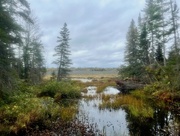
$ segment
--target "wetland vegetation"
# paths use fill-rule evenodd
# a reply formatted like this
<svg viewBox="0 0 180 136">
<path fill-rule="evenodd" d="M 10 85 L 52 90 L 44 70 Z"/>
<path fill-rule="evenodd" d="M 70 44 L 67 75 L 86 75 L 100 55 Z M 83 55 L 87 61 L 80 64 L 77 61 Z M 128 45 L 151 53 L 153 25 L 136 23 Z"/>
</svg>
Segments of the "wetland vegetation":
<svg viewBox="0 0 180 136">
<path fill-rule="evenodd" d="M 70 48 L 70 32 L 66 23 L 62 27 L 57 38 L 57 45 L 54 51 L 56 59 L 52 63 L 57 65 L 58 68 L 46 69 L 40 30 L 36 18 L 34 18 L 29 4 L 27 0 L 0 0 L 0 135 L 5 136 L 13 136 L 20 135 L 31 136 L 37 136 L 41 135 L 48 136 L 122 136 L 154 136 L 158 135 L 167 136 L 180 136 L 180 53 L 179 18 L 178 7 L 175 0 L 145 0 L 146 5 L 141 15 L 139 15 L 137 27 L 134 20 L 131 21 L 127 34 L 125 53 L 125 64 L 119 68 L 71 68 L 72 61 L 70 58 L 71 53 Z M 83 49 L 73 56 L 81 56 L 81 54 L 89 54 L 88 48 L 83 45 Z M 109 49 L 110 53 L 104 58 L 108 59 L 112 57 L 109 61 L 114 60 L 118 52 L 113 52 Z M 97 58 L 86 59 L 78 57 L 84 62 L 92 60 L 93 65 Z M 103 53 L 107 49 L 103 46 L 95 51 Z M 115 45 L 112 44 L 112 48 L 121 49 Z M 75 39 L 80 43 L 84 40 Z M 115 19 L 111 22 L 118 22 Z M 95 28 L 92 34 L 96 33 Z M 44 40 L 50 39 L 47 36 Z M 106 44 L 103 41 L 100 45 Z M 108 64 L 114 64 L 113 61 Z M 101 3 L 100 5 L 107 6 Z M 102 30 L 107 27 L 106 25 Z M 105 36 L 105 42 L 107 37 Z"/>
<path fill-rule="evenodd" d="M 82 82 L 78 80 L 67 80 L 59 82 L 53 81 L 44 81 L 42 84 L 33 86 L 26 83 L 19 83 L 18 91 L 8 96 L 5 101 L 1 100 L 0 117 L 1 122 L 0 131 L 1 135 L 59 135 L 100 135 L 107 136 L 121 135 L 125 136 L 132 135 L 141 135 L 145 134 L 150 136 L 153 135 L 178 135 L 180 132 L 180 122 L 179 118 L 180 114 L 171 102 L 167 103 L 167 96 L 162 98 L 162 94 L 157 96 L 149 95 L 148 88 L 147 86 L 144 90 L 139 90 L 133 91 L 129 94 L 122 94 L 121 91 L 116 89 L 115 81 L 118 79 L 110 78 L 96 80 L 89 82 Z"/>
</svg>

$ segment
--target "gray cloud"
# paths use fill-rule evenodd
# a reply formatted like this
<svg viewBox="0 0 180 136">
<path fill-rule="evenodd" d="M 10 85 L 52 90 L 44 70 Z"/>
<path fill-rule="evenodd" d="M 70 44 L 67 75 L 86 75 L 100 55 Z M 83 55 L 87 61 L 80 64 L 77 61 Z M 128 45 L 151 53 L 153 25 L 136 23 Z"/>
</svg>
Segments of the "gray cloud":
<svg viewBox="0 0 180 136">
<path fill-rule="evenodd" d="M 57 44 L 57 37 L 65 21 L 66 22 L 70 31 L 70 35 L 71 41 L 70 40 L 71 53 L 72 53 L 71 57 L 74 67 L 117 67 L 123 64 L 126 33 L 132 18 L 134 18 L 136 21 L 140 11 L 144 8 L 144 0 L 52 0 L 29 0 L 30 3 L 35 15 L 38 17 L 41 29 L 43 32 L 42 42 L 43 42 L 45 49 L 45 56 L 46 62 L 48 67 L 55 67 L 52 62 L 55 58 L 53 57 L 54 49 Z"/>
</svg>

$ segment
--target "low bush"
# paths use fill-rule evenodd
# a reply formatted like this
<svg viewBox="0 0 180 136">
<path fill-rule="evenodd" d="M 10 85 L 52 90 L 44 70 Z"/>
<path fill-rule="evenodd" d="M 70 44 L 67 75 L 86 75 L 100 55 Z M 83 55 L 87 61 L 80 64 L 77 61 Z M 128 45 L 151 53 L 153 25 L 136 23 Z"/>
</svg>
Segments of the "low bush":
<svg viewBox="0 0 180 136">
<path fill-rule="evenodd" d="M 58 82 L 54 81 L 50 82 L 46 82 L 48 83 L 41 85 L 41 90 L 42 90 L 38 95 L 39 97 L 46 96 L 47 96 L 58 99 L 69 99 L 80 98 L 81 94 L 80 92 L 80 88 L 72 81 L 65 82 L 65 81 Z"/>
<path fill-rule="evenodd" d="M 27 98 L 19 99 L 18 101 L 14 101 L 13 103 L 5 105 L 0 107 L 0 116 L 1 128 L 3 125 L 3 129 L 1 129 L 1 133 L 3 131 L 7 133 L 13 132 L 16 133 L 21 129 L 26 128 L 32 123 L 36 122 L 41 121 L 45 123 L 46 119 L 50 118 L 48 117 L 55 118 L 59 116 L 60 116 L 60 107 L 59 105 L 54 103 L 52 98 L 40 98 L 42 99 L 36 98 L 32 98 L 31 97 Z M 19 98 L 23 97 L 24 96 L 19 96 Z M 7 129 L 8 131 L 8 132 L 6 131 Z"/>
<path fill-rule="evenodd" d="M 77 107 L 74 105 L 63 106 L 63 104 L 59 104 L 59 100 L 64 98 L 72 99 L 81 97 L 80 89 L 72 82 L 65 82 L 61 81 L 63 82 L 46 82 L 39 86 L 31 86 L 25 83 L 21 82 L 15 91 L 10 94 L 7 95 L 5 99 L 0 99 L 0 135 L 4 135 L 19 134 L 17 133 L 23 130 L 25 131 L 29 129 L 37 129 L 35 128 L 41 129 L 39 128 L 46 129 L 41 127 L 48 127 L 49 123 L 59 118 L 66 121 L 72 119 L 77 111 Z M 55 98 L 57 97 L 60 96 L 60 98 L 58 99 L 58 103 L 56 103 Z M 37 97 L 37 95 L 40 96 L 47 96 L 45 97 Z"/>
</svg>

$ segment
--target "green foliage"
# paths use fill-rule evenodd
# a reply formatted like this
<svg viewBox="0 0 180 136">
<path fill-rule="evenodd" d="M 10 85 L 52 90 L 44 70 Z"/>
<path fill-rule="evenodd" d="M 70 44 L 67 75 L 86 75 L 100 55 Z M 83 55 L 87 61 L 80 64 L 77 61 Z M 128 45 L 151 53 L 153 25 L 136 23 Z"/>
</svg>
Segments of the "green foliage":
<svg viewBox="0 0 180 136">
<path fill-rule="evenodd" d="M 148 57 L 149 51 L 149 43 L 147 33 L 148 35 L 147 30 L 147 28 L 146 23 L 141 24 L 143 23 L 141 23 L 139 27 L 140 27 L 139 42 L 139 47 L 138 51 L 139 49 L 138 59 L 140 60 L 140 64 L 147 65 L 149 64 L 149 55 Z"/>
<path fill-rule="evenodd" d="M 29 83 L 36 84 L 40 83 L 45 72 L 44 62 L 44 58 L 42 50 L 43 50 L 43 46 L 41 41 L 40 38 L 40 31 L 36 18 L 32 17 L 32 13 L 30 11 L 28 14 L 28 17 L 31 17 L 33 21 L 33 23 L 26 21 L 25 24 L 26 27 L 24 28 L 25 30 L 24 34 L 25 40 L 23 40 L 22 44 L 22 48 L 19 49 L 19 52 L 22 51 L 22 56 L 20 53 L 19 56 L 20 62 L 22 63 L 20 66 L 20 64 L 17 66 L 23 70 L 19 71 L 20 78 L 25 80 L 29 82 Z"/>
<path fill-rule="evenodd" d="M 134 97 L 138 99 L 145 100 L 147 99 L 148 95 L 144 93 L 146 92 L 143 90 L 134 90 L 136 91 L 132 91 L 130 94 Z"/>
<path fill-rule="evenodd" d="M 126 77 L 131 78 L 135 78 L 145 82 L 147 81 L 147 76 L 146 78 L 147 73 L 144 68 L 144 67 L 138 64 L 134 65 L 124 66 L 120 66 L 122 67 L 119 69 L 119 75 L 123 78 L 128 78 Z"/>
<path fill-rule="evenodd" d="M 139 17 L 139 24 L 137 29 L 134 22 L 134 21 L 131 22 L 129 29 L 127 33 L 127 40 L 125 56 L 125 61 L 127 62 L 126 66 L 120 67 L 119 73 L 122 78 L 137 78 L 146 83 L 158 82 L 162 85 L 161 89 L 167 88 L 166 90 L 180 91 L 180 76 L 179 72 L 180 66 L 180 55 L 178 39 L 179 38 L 178 33 L 178 23 L 179 19 L 178 14 L 178 9 L 177 5 L 175 1 L 161 0 L 160 1 L 146 0 L 146 5 L 144 9 L 144 18 Z M 169 53 L 168 59 L 166 59 L 166 48 L 170 46 L 171 46 L 171 51 L 167 53 Z M 166 18 L 167 15 L 170 18 Z"/>
<path fill-rule="evenodd" d="M 59 112 L 61 107 L 54 103 L 52 98 L 44 98 L 38 99 L 40 98 L 34 98 L 26 94 L 26 96 L 24 95 L 16 95 L 14 100 L 15 101 L 10 104 L 0 107 L 0 113 L 1 127 L 7 128 L 8 127 L 9 128 L 9 132 L 18 132 L 20 129 L 25 128 L 26 128 L 32 123 L 40 121 L 43 123 L 45 123 L 47 119 L 51 116 L 51 117 L 56 118 L 62 114 Z"/>
<path fill-rule="evenodd" d="M 136 27 L 135 24 L 134 20 L 132 20 L 128 31 L 126 39 L 127 39 L 125 55 L 125 59 L 128 64 L 128 65 L 133 66 L 131 65 L 136 65 L 138 62 L 138 32 Z"/>
<path fill-rule="evenodd" d="M 151 84 L 144 87 L 144 89 L 145 93 L 150 95 L 151 94 L 152 94 L 157 91 L 161 89 L 169 89 L 166 87 L 160 82 L 155 82 Z M 162 87 L 164 86 L 164 88 Z M 164 91 L 165 91 L 166 90 L 164 90 Z"/>
<path fill-rule="evenodd" d="M 155 54 L 156 58 L 157 61 L 161 64 L 163 64 L 163 58 L 162 47 L 159 43 Z"/>
<path fill-rule="evenodd" d="M 56 97 L 56 95 L 61 94 L 61 98 L 62 100 L 62 96 L 68 96 L 64 98 L 79 98 L 81 95 L 79 89 L 74 82 L 67 82 L 63 81 L 61 82 L 52 82 L 44 83 L 43 85 L 39 86 L 31 86 L 29 85 L 25 82 L 19 82 L 19 86 L 18 86 L 17 90 L 12 93 L 5 96 L 5 100 L 0 99 L 0 134 L 8 135 L 10 132 L 15 133 L 16 133 L 23 129 L 36 129 L 32 127 L 36 127 L 40 128 L 43 127 L 47 127 L 49 126 L 49 122 L 56 120 L 58 118 L 63 119 L 61 120 L 67 121 L 73 119 L 76 112 L 77 112 L 77 106 L 71 103 L 71 104 L 64 106 L 58 99 L 58 103 L 56 103 L 56 98 L 46 97 L 37 97 L 37 93 L 38 95 L 40 90 L 41 92 L 43 88 L 45 93 L 46 91 L 49 97 L 50 95 L 51 97 L 51 93 L 54 93 L 52 97 Z"/>
<path fill-rule="evenodd" d="M 57 57 L 57 59 L 53 62 L 58 65 L 58 68 L 57 81 L 63 80 L 61 79 L 67 77 L 67 75 L 68 75 L 70 71 L 70 67 L 71 61 L 69 57 L 70 53 L 69 46 L 69 42 L 70 38 L 69 37 L 69 33 L 70 33 L 67 27 L 67 25 L 65 22 L 64 25 L 60 33 L 60 37 L 58 37 L 58 43 L 60 44 L 55 47 L 55 52 L 57 52 L 53 55 Z"/>
<path fill-rule="evenodd" d="M 5 7 L 4 4 L 8 3 L 6 2 L 4 3 L 0 2 L 0 23 L 0 61 L 0 89 L 3 93 L 4 92 L 8 90 L 11 90 L 14 84 L 15 80 L 14 70 L 10 67 L 10 64 L 12 64 L 12 61 L 14 57 L 13 50 L 11 44 L 19 43 L 20 41 L 20 39 L 18 35 L 20 30 L 20 28 L 14 21 L 12 17 Z"/>
<path fill-rule="evenodd" d="M 63 81 L 59 82 L 54 81 L 50 82 L 49 82 L 42 86 L 41 90 L 42 90 L 40 94 L 37 96 L 49 96 L 54 98 L 55 96 L 58 99 L 69 98 L 67 99 L 73 98 L 71 99 L 76 98 L 80 98 L 81 94 L 80 92 L 80 88 L 78 87 L 77 86 L 77 85 L 72 82 Z"/>
</svg>

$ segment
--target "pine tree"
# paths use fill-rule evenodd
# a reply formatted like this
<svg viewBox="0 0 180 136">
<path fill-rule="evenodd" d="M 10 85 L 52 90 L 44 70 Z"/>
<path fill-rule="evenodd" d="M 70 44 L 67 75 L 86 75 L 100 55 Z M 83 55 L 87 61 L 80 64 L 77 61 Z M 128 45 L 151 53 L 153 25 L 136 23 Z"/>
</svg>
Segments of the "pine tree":
<svg viewBox="0 0 180 136">
<path fill-rule="evenodd" d="M 69 46 L 69 42 L 70 38 L 69 37 L 69 33 L 70 33 L 67 27 L 67 25 L 65 22 L 64 25 L 60 32 L 60 38 L 59 36 L 57 42 L 59 43 L 55 48 L 55 52 L 57 52 L 53 55 L 58 57 L 57 58 L 56 61 L 53 62 L 58 65 L 58 68 L 57 81 L 63 80 L 61 79 L 67 77 L 67 75 L 68 75 L 70 71 L 70 67 L 71 61 L 69 57 L 70 53 Z"/>
</svg>

